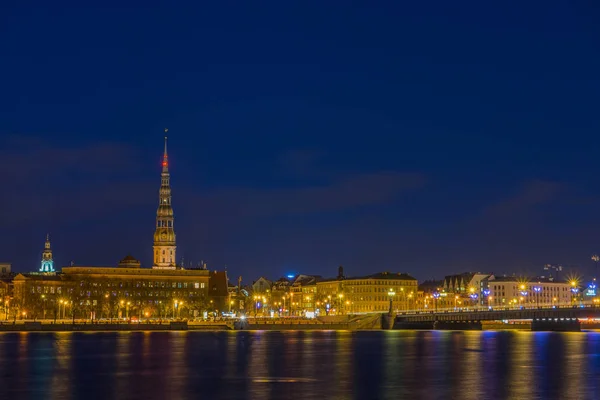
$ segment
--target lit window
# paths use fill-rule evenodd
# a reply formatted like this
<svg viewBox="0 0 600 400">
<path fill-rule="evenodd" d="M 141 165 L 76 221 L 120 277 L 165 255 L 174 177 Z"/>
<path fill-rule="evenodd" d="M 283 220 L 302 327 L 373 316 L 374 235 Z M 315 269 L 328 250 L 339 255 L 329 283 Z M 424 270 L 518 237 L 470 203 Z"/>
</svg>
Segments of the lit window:
<svg viewBox="0 0 600 400">
<path fill-rule="evenodd" d="M 205 288 L 205 284 L 204 283 L 200 283 L 200 288 Z"/>
</svg>

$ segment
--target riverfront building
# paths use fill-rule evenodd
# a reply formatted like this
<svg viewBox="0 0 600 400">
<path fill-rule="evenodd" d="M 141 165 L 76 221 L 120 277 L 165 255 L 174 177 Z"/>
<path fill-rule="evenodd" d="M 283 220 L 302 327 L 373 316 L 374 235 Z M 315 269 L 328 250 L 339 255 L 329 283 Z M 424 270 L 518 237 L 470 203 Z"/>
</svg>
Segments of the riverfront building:
<svg viewBox="0 0 600 400">
<path fill-rule="evenodd" d="M 62 273 L 55 275 L 18 274 L 14 280 L 14 296 L 20 313 L 28 318 L 54 317 L 55 313 L 70 317 L 74 313 L 77 318 L 111 318 L 129 316 L 160 318 L 183 316 L 193 318 L 209 308 L 210 301 L 209 297 L 210 275 L 209 270 L 159 270 L 140 267 L 139 261 L 128 255 L 116 267 L 76 266 L 62 268 Z"/>
<path fill-rule="evenodd" d="M 220 312 L 229 307 L 226 272 L 209 271 L 205 268 L 187 270 L 176 264 L 176 245 L 166 142 L 165 138 L 158 206 L 153 245 L 153 268 L 142 268 L 140 262 L 131 256 L 127 256 L 115 266 L 75 266 L 63 267 L 61 273 L 54 273 L 52 253 L 48 236 L 43 253 L 40 272 L 17 275 L 14 279 L 14 299 L 12 306 L 14 316 L 21 318 L 58 318 L 62 317 L 85 318 L 101 318 L 134 317 L 143 318 L 198 317 L 207 312 Z"/>
<path fill-rule="evenodd" d="M 555 305 L 566 305 L 572 302 L 574 295 L 570 283 L 562 281 L 536 278 L 496 277 L 492 277 L 486 282 L 489 292 L 486 304 L 496 307 L 501 306 L 531 306 L 538 305 L 542 306 Z"/>
<path fill-rule="evenodd" d="M 353 277 L 346 277 L 343 272 L 343 268 L 339 267 L 337 278 L 325 279 L 316 282 L 316 306 L 320 313 L 351 314 L 358 313 L 381 312 L 389 311 L 390 299 L 392 302 L 394 311 L 398 312 L 415 308 L 418 286 L 416 278 L 404 273 L 382 272 L 365 276 Z"/>
</svg>

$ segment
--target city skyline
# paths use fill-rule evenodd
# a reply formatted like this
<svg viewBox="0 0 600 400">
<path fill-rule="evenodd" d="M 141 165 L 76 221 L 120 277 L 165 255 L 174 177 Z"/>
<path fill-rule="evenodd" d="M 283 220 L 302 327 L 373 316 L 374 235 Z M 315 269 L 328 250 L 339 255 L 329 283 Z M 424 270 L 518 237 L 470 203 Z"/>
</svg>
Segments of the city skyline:
<svg viewBox="0 0 600 400">
<path fill-rule="evenodd" d="M 175 269 L 175 264 L 184 268 L 188 267 L 193 268 L 203 267 L 205 260 L 185 262 L 183 257 L 178 261 L 172 262 L 176 258 L 175 253 L 174 213 L 172 206 L 169 165 L 170 161 L 167 152 L 167 135 L 164 139 L 164 151 L 160 162 L 161 172 L 158 207 L 156 214 L 156 222 L 152 254 L 153 262 L 146 268 Z M 53 259 L 49 236 L 47 232 L 44 252 L 43 250 L 42 257 L 40 272 L 54 272 L 52 265 Z M 544 275 L 550 274 L 556 277 L 564 267 L 557 264 L 546 264 L 537 271 L 532 270 L 522 273 L 522 276 L 542 276 L 541 269 L 551 271 Z M 309 271 L 289 271 L 280 273 L 277 277 L 288 277 L 292 275 L 311 274 L 327 277 L 332 276 L 332 268 L 326 268 L 326 274 L 323 270 Z M 428 278 L 419 278 L 419 281 L 438 280 L 445 276 L 469 270 L 445 270 L 442 275 Z M 516 276 L 515 271 L 507 271 L 496 274 L 500 276 L 505 275 Z M 266 274 L 259 274 L 251 277 L 251 281 L 264 276 L 273 277 Z M 414 275 L 413 271 L 401 270 L 402 273 Z M 472 272 L 495 273 L 487 270 L 471 271 Z M 597 263 L 597 256 L 593 255 L 590 260 Z M 89 263 L 78 263 L 70 262 L 80 265 L 93 265 Z M 32 272 L 27 270 L 22 271 L 18 268 L 14 271 L 23 272 Z M 581 269 L 576 272 L 581 274 L 587 269 Z M 216 270 L 222 268 L 218 266 L 210 265 Z M 392 268 L 385 271 L 399 272 Z M 168 131 L 165 127 L 164 131 L 166 135 Z M 46 266 L 49 259 L 50 267 Z M 164 249 L 166 249 L 166 262 Z M 115 263 L 105 265 L 117 265 Z M 67 263 L 61 266 L 68 266 Z M 559 277 L 564 279 L 564 275 Z M 561 274 L 565 275 L 566 271 Z M 553 274 L 552 270 L 556 270 Z"/>
<path fill-rule="evenodd" d="M 352 276 L 388 270 L 410 273 L 421 281 L 463 271 L 528 274 L 539 273 L 546 263 L 561 264 L 591 274 L 595 265 L 590 256 L 600 252 L 598 162 L 600 121 L 597 117 L 600 61 L 595 13 L 574 4 L 521 5 L 519 14 L 510 5 L 466 4 L 450 6 L 441 2 L 434 4 L 346 5 L 343 12 L 331 5 L 305 5 L 299 9 L 288 3 L 259 12 L 250 6 L 228 7 L 220 3 L 119 9 L 85 4 L 78 9 L 12 4 L 4 12 L 3 28 L 10 39 L 0 43 L 4 57 L 3 94 L 0 104 L 0 156 L 7 169 L 0 198 L 0 262 L 12 262 L 16 271 L 37 270 L 45 235 L 50 232 L 56 267 L 77 264 L 114 265 L 129 253 L 151 267 L 161 140 L 164 127 L 169 127 L 169 153 L 177 227 L 177 260 L 207 261 L 209 268 L 228 269 L 232 276 L 284 276 L 290 273 L 334 273 L 339 264 Z"/>
</svg>

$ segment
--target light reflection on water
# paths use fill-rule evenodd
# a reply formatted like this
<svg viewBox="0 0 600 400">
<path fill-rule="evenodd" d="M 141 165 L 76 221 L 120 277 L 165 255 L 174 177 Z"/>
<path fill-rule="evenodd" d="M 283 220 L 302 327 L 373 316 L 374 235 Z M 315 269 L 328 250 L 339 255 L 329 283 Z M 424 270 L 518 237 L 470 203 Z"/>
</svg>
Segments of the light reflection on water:
<svg viewBox="0 0 600 400">
<path fill-rule="evenodd" d="M 467 399 L 598 399 L 600 376 L 600 332 L 575 333 L 487 332 L 380 331 L 348 332 L 325 331 L 313 332 L 244 332 L 4 333 L 0 335 L 0 398 L 21 399 L 38 398 L 61 399 L 287 399 Z"/>
</svg>

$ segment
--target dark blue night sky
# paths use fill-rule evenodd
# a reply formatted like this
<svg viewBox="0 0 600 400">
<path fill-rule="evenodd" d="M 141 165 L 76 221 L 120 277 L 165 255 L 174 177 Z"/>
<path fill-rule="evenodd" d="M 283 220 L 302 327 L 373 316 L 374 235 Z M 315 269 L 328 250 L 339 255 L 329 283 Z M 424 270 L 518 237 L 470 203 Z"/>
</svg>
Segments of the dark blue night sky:
<svg viewBox="0 0 600 400">
<path fill-rule="evenodd" d="M 273 278 L 293 272 L 334 276 L 340 263 L 350 276 L 384 270 L 408 272 L 421 279 L 472 270 L 500 273 L 541 273 L 543 263 L 561 263 L 591 273 L 591 255 L 600 250 L 600 8 L 596 1 L 528 2 L 436 1 L 429 2 L 235 1 L 145 3 L 126 8 L 116 3 L 60 2 L 7 1 L 0 10 L 0 155 L 4 168 L 0 208 L 0 261 L 12 262 L 17 271 L 37 270 L 46 232 L 51 234 L 57 264 L 113 265 L 129 252 L 149 267 L 158 193 L 164 128 L 169 127 L 169 152 L 179 257 L 195 264 L 204 259 L 212 270 L 227 267 L 231 278 L 241 274 L 246 282 L 261 275 Z"/>
</svg>

